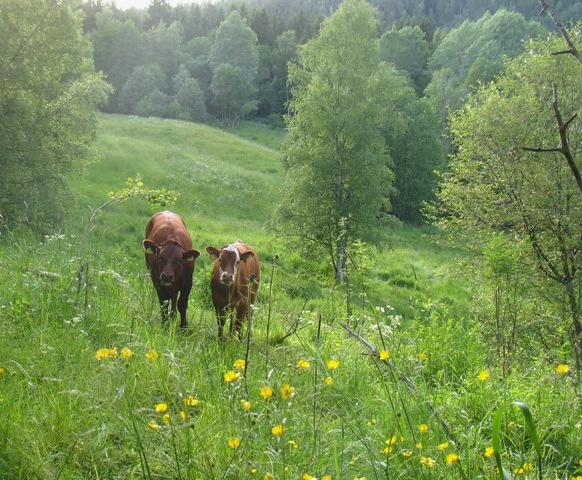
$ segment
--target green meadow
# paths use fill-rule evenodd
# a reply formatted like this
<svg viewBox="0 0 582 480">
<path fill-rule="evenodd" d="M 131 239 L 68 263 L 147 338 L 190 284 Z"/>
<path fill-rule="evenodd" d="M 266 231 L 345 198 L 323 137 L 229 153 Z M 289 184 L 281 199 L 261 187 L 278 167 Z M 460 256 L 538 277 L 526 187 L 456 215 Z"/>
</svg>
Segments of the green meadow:
<svg viewBox="0 0 582 480">
<path fill-rule="evenodd" d="M 544 351 L 527 363 L 518 363 L 504 379 L 495 365 L 491 342 L 472 308 L 473 288 L 463 266 L 480 261 L 469 253 L 447 246 L 432 227 L 389 225 L 379 248 L 362 244 L 355 261 L 358 267 L 350 284 L 350 309 L 346 307 L 346 289 L 335 286 L 325 259 L 306 259 L 273 229 L 272 216 L 285 175 L 278 153 L 285 132 L 249 122 L 232 131 L 179 121 L 100 114 L 94 162 L 70 180 L 76 201 L 64 232 L 43 238 L 3 230 L 0 242 L 0 479 L 391 479 L 500 479 L 492 447 L 510 478 L 570 479 L 582 474 L 582 419 L 572 377 L 559 374 Z M 188 312 L 189 330 L 162 327 L 156 296 L 145 266 L 141 244 L 148 217 L 159 208 L 139 198 L 104 207 L 82 236 L 92 210 L 139 174 L 146 188 L 167 188 L 180 194 L 175 204 L 168 208 L 183 215 L 196 248 L 200 251 Z M 221 246 L 240 238 L 256 248 L 262 261 L 262 284 L 251 322 L 246 322 L 242 338 L 219 343 L 208 288 L 211 265 L 205 246 Z M 510 404 L 514 401 L 525 402 L 534 422 Z M 78 270 L 83 264 L 87 282 L 78 289 Z M 508 411 L 494 425 L 494 413 L 504 405 Z"/>
</svg>

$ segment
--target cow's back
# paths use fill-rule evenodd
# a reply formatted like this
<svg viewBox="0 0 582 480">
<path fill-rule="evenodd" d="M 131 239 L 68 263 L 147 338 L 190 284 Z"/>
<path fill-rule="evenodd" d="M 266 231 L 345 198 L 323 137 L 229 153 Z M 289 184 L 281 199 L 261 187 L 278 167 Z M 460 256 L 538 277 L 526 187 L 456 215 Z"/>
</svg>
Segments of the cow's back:
<svg viewBox="0 0 582 480">
<path fill-rule="evenodd" d="M 145 231 L 145 238 L 150 240 L 159 246 L 168 241 L 174 241 L 180 244 L 182 249 L 186 251 L 192 249 L 192 241 L 184 221 L 180 215 L 167 211 L 155 213 L 147 223 Z"/>
</svg>

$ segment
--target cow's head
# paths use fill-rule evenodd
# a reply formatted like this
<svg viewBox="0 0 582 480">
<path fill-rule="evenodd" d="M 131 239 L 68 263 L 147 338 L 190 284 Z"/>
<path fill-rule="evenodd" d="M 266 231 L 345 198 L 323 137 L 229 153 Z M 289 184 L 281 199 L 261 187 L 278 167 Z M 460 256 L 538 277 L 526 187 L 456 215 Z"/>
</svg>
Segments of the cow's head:
<svg viewBox="0 0 582 480">
<path fill-rule="evenodd" d="M 245 261 L 252 256 L 254 256 L 254 252 L 250 251 L 245 251 L 242 255 L 234 245 L 229 245 L 219 250 L 209 245 L 206 250 L 214 261 L 218 259 L 219 265 L 219 280 L 222 285 L 229 287 L 234 283 L 238 272 L 238 268 L 241 261 Z"/>
<path fill-rule="evenodd" d="M 195 260 L 201 253 L 193 249 L 185 252 L 177 242 L 168 242 L 158 246 L 152 241 L 147 239 L 143 241 L 143 246 L 146 254 L 152 255 L 152 275 L 155 276 L 163 287 L 173 287 L 184 277 L 185 271 L 188 267 L 192 268 Z"/>
</svg>

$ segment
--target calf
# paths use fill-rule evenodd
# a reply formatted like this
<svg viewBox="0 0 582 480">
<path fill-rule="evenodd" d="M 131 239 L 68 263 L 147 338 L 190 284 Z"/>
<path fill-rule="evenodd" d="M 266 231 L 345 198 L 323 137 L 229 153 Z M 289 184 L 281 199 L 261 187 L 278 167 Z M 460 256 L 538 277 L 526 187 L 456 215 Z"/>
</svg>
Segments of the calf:
<svg viewBox="0 0 582 480">
<path fill-rule="evenodd" d="M 213 303 L 215 308 L 218 324 L 218 337 L 222 339 L 224 326 L 227 316 L 235 312 L 235 317 L 231 319 L 230 332 L 240 335 L 240 330 L 243 320 L 249 313 L 249 303 L 254 305 L 259 287 L 260 277 L 260 266 L 258 256 L 251 247 L 238 240 L 234 243 L 226 246 L 219 250 L 211 246 L 207 247 L 206 250 L 214 261 L 212 274 L 210 283 Z"/>
<path fill-rule="evenodd" d="M 168 303 L 171 303 L 171 312 L 173 317 L 176 313 L 176 305 L 180 314 L 180 326 L 184 328 L 187 326 L 186 312 L 189 294 L 191 290 L 195 259 L 201 254 L 196 250 L 192 249 L 192 241 L 182 218 L 178 214 L 167 211 L 154 214 L 147 223 L 143 243 L 146 264 L 157 292 L 162 312 L 162 318 L 165 324 L 168 318 Z"/>
</svg>

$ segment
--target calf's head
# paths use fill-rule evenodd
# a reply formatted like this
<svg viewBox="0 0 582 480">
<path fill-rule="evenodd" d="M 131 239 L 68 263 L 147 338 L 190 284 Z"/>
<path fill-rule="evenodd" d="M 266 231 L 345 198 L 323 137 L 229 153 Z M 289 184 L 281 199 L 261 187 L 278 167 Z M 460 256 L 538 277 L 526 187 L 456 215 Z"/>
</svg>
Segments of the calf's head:
<svg viewBox="0 0 582 480">
<path fill-rule="evenodd" d="M 183 278 L 187 269 L 191 269 L 195 260 L 200 254 L 197 250 L 193 250 L 184 251 L 178 243 L 172 242 L 165 243 L 161 246 L 157 246 L 153 241 L 147 239 L 143 241 L 143 246 L 146 254 L 153 255 L 152 262 L 152 274 L 159 282 L 164 287 L 172 287 Z"/>
<path fill-rule="evenodd" d="M 252 256 L 254 256 L 254 252 L 248 251 L 241 254 L 235 246 L 230 245 L 219 250 L 209 245 L 206 250 L 214 261 L 218 259 L 219 265 L 219 282 L 223 285 L 229 287 L 234 283 L 237 275 L 240 262 L 245 261 Z"/>
</svg>

